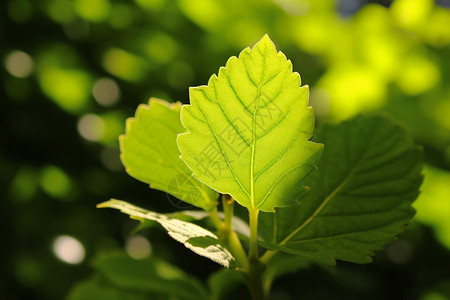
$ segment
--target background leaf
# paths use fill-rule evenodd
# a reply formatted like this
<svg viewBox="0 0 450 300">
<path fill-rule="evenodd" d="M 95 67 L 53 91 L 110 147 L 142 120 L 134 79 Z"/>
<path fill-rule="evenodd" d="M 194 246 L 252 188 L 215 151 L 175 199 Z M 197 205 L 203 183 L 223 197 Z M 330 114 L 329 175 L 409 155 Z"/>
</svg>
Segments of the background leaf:
<svg viewBox="0 0 450 300">
<path fill-rule="evenodd" d="M 69 294 L 67 298 L 69 300 L 100 300 L 104 299 L 113 300 L 143 300 L 148 299 L 148 293 L 144 293 L 140 291 L 137 292 L 135 291 L 124 290 L 110 284 L 111 283 L 102 278 L 99 278 L 99 276 L 95 276 L 95 277 L 85 280 L 76 284 L 72 289 Z M 152 299 L 163 299 L 156 295 L 152 295 Z"/>
<path fill-rule="evenodd" d="M 127 173 L 139 180 L 149 184 L 153 188 L 166 192 L 186 202 L 209 211 L 215 206 L 218 196 L 216 192 L 192 177 L 191 172 L 180 158 L 180 154 L 176 144 L 176 135 L 184 131 L 180 121 L 180 109 L 181 105 L 179 102 L 171 104 L 162 100 L 151 98 L 148 105 L 140 105 L 136 112 L 136 116 L 127 120 L 126 134 L 120 137 L 121 159 L 126 168 Z"/>
<path fill-rule="evenodd" d="M 245 284 L 245 280 L 243 275 L 237 270 L 221 269 L 212 274 L 208 279 L 208 285 L 210 289 L 210 299 L 215 300 L 230 299 L 231 292 L 239 286 Z"/>
<path fill-rule="evenodd" d="M 263 275 L 263 283 L 265 290 L 269 290 L 274 280 L 281 276 L 291 273 L 293 273 L 301 269 L 306 269 L 312 266 L 312 261 L 304 257 L 295 255 L 288 254 L 283 252 L 279 252 L 271 259 L 267 265 L 266 270 Z"/>
<path fill-rule="evenodd" d="M 207 299 L 206 293 L 202 284 L 197 280 L 176 267 L 162 260 L 152 257 L 140 260 L 134 260 L 124 253 L 114 253 L 101 256 L 94 261 L 94 268 L 114 285 L 121 288 L 136 291 L 141 291 L 156 292 L 165 296 L 174 295 L 184 299 Z"/>
<path fill-rule="evenodd" d="M 158 222 L 162 226 L 165 228 L 170 236 L 179 242 L 184 244 L 188 248 L 199 255 L 206 257 L 217 263 L 229 268 L 234 268 L 235 260 L 231 254 L 221 243 L 215 234 L 195 224 L 184 221 L 174 218 L 170 218 L 165 215 L 149 211 L 132 205 L 126 202 L 118 200 L 111 200 L 100 204 L 96 207 L 103 208 L 107 207 L 117 209 L 124 213 L 129 215 L 134 218 L 139 219 L 146 219 Z"/>
<path fill-rule="evenodd" d="M 73 288 L 68 297 L 69 300 L 94 300 L 111 299 L 116 300 L 173 299 L 208 299 L 206 291 L 203 285 L 196 278 L 185 273 L 176 267 L 154 256 L 139 260 L 133 259 L 124 252 L 112 252 L 110 253 L 105 253 L 94 259 L 93 266 L 97 271 L 94 276 L 89 279 L 79 283 Z"/>
<path fill-rule="evenodd" d="M 290 253 L 303 255 L 323 263 L 334 264 L 336 259 L 359 263 L 371 262 L 370 256 L 388 242 L 406 226 L 414 215 L 414 210 L 411 205 L 418 195 L 422 177 L 422 150 L 414 146 L 412 140 L 404 128 L 389 118 L 382 116 L 360 116 L 335 126 L 325 125 L 316 138 L 327 145 L 319 165 L 319 171 L 310 177 L 311 190 L 301 201 L 300 205 L 284 209 L 278 209 L 275 214 L 261 214 L 261 234 L 269 246 Z"/>
<path fill-rule="evenodd" d="M 224 68 L 220 68 L 218 76 L 213 75 L 207 85 L 190 89 L 190 105 L 183 106 L 181 112 L 182 125 L 189 131 L 178 136 L 178 146 L 182 154 L 182 158 L 193 172 L 195 177 L 222 193 L 232 195 L 241 205 L 272 212 L 275 207 L 292 205 L 305 188 L 301 183 L 313 169 L 321 153 L 323 145 L 307 141 L 312 137 L 314 126 L 314 114 L 312 108 L 308 106 L 308 86 L 300 87 L 300 77 L 298 73 L 292 73 L 292 65 L 281 52 L 277 52 L 273 43 L 266 34 L 251 50 L 247 48 L 240 53 L 239 58 L 231 57 Z"/>
</svg>

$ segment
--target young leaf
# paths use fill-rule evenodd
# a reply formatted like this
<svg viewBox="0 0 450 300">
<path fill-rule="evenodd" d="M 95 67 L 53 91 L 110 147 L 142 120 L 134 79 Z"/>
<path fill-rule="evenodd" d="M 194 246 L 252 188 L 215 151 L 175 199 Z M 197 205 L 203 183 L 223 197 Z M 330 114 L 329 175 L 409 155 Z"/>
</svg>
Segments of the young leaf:
<svg viewBox="0 0 450 300">
<path fill-rule="evenodd" d="M 162 100 L 151 98 L 148 105 L 140 105 L 136 112 L 136 117 L 127 119 L 126 134 L 120 137 L 121 159 L 126 168 L 127 173 L 133 177 L 148 184 L 153 188 L 166 192 L 186 202 L 208 211 L 215 207 L 218 196 L 217 192 L 192 177 L 191 172 L 180 158 L 180 154 L 176 144 L 176 135 L 184 131 L 180 121 L 180 110 L 181 106 L 179 102 L 170 104 Z"/>
<path fill-rule="evenodd" d="M 119 252 L 100 256 L 94 260 L 94 268 L 110 282 L 114 286 L 125 290 L 136 291 L 145 291 L 164 295 L 166 300 L 169 295 L 177 296 L 177 299 L 208 299 L 205 289 L 201 282 L 174 266 L 168 263 L 154 257 L 138 260 L 133 259 L 124 253 Z M 155 298 L 152 295 L 151 299 Z"/>
<path fill-rule="evenodd" d="M 224 68 L 220 68 L 218 76 L 213 75 L 207 85 L 190 89 L 190 105 L 184 105 L 181 110 L 181 122 L 188 132 L 178 136 L 178 146 L 182 154 L 182 158 L 193 172 L 195 177 L 221 193 L 230 194 L 241 205 L 266 211 L 273 211 L 275 207 L 281 207 L 294 204 L 299 195 L 306 189 L 302 184 L 308 174 L 314 169 L 324 146 L 309 141 L 313 134 L 314 124 L 314 114 L 312 108 L 308 106 L 308 86 L 300 87 L 300 75 L 292 72 L 292 64 L 281 52 L 277 52 L 271 40 L 266 34 L 252 49 L 247 48 L 240 53 L 239 58 L 231 57 Z"/>
<path fill-rule="evenodd" d="M 133 218 L 138 219 L 146 219 L 158 222 L 167 231 L 170 236 L 179 242 L 184 244 L 188 248 L 197 254 L 208 258 L 219 264 L 232 269 L 235 265 L 235 259 L 231 254 L 221 243 L 215 234 L 195 224 L 187 222 L 174 218 L 170 218 L 165 215 L 149 211 L 135 206 L 123 201 L 113 199 L 97 205 L 98 208 L 112 208 L 117 209 L 124 213 L 129 215 Z"/>
<path fill-rule="evenodd" d="M 262 214 L 260 224 L 265 226 L 260 227 L 260 232 L 268 247 L 295 254 L 303 255 L 323 263 L 334 264 L 336 259 L 357 263 L 370 263 L 373 251 L 379 249 L 388 242 L 405 227 L 414 215 L 414 210 L 411 205 L 418 195 L 418 190 L 422 180 L 422 150 L 414 146 L 411 138 L 402 127 L 389 118 L 381 116 L 360 116 L 335 126 L 327 125 L 317 135 L 318 140 L 327 145 L 319 165 L 319 170 L 310 177 L 311 190 L 301 200 L 300 205 L 284 209 L 280 207 L 275 214 Z"/>
</svg>

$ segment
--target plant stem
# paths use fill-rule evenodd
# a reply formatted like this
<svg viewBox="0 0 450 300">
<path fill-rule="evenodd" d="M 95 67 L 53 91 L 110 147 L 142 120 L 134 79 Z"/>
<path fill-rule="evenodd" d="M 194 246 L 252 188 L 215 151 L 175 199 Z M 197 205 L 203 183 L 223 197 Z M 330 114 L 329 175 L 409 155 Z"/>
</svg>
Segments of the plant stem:
<svg viewBox="0 0 450 300">
<path fill-rule="evenodd" d="M 234 199 L 229 195 L 223 195 L 222 198 L 224 214 L 225 214 L 225 226 L 231 230 L 232 230 L 232 220 L 234 212 Z"/>
<path fill-rule="evenodd" d="M 210 213 L 211 220 L 219 232 L 222 240 L 235 258 L 239 269 L 247 280 L 248 286 L 254 300 L 266 300 L 268 296 L 268 291 L 265 291 L 262 279 L 262 274 L 264 273 L 266 265 L 260 261 L 258 252 L 257 235 L 259 209 L 249 209 L 250 236 L 249 245 L 249 251 L 248 258 L 237 235 L 233 230 L 232 226 L 232 222 L 234 207 L 234 199 L 227 195 L 222 195 L 223 207 L 225 217 L 223 222 L 217 214 L 217 209 L 212 210 Z"/>
<path fill-rule="evenodd" d="M 248 270 L 249 268 L 249 262 L 245 252 L 239 239 L 234 231 L 230 231 L 228 236 L 227 239 L 227 244 L 231 252 L 235 258 L 238 265 L 238 268 L 241 269 Z"/>
<path fill-rule="evenodd" d="M 233 207 L 233 203 L 234 199 L 228 204 L 226 203 L 227 201 L 223 198 L 225 218 L 225 223 L 221 220 L 217 213 L 217 209 L 210 211 L 210 216 L 212 221 L 214 225 L 217 229 L 221 238 L 236 260 L 239 269 L 243 269 L 248 270 L 249 266 L 248 259 L 240 241 L 236 233 L 232 229 Z"/>
<path fill-rule="evenodd" d="M 245 275 L 247 279 L 247 281 L 252 297 L 253 300 L 263 300 L 267 299 L 267 295 L 264 290 L 262 280 L 262 273 L 264 272 L 264 268 L 261 268 L 262 265 L 253 263 L 254 262 L 250 262 L 250 268 L 251 270 L 255 270 Z"/>
<path fill-rule="evenodd" d="M 233 230 L 232 224 L 232 220 L 234 211 L 234 200 L 231 196 L 227 195 L 222 196 L 224 215 L 225 213 L 225 230 L 224 228 L 225 238 L 229 247 L 236 259 L 240 268 L 243 269 L 248 270 L 249 264 L 246 254 L 239 239 L 237 235 Z"/>
<path fill-rule="evenodd" d="M 267 250 L 261 257 L 261 259 L 260 259 L 263 264 L 267 264 L 278 252 L 278 250 Z"/>
<path fill-rule="evenodd" d="M 249 251 L 249 260 L 259 260 L 258 251 L 257 238 L 259 237 L 257 236 L 258 218 L 259 210 L 255 208 L 249 208 L 249 216 L 250 230 Z"/>
<path fill-rule="evenodd" d="M 216 206 L 214 209 L 209 212 L 210 218 L 214 225 L 218 231 L 222 231 L 224 227 L 224 224 L 218 215 L 218 212 Z"/>
<path fill-rule="evenodd" d="M 246 276 L 250 291 L 254 300 L 263 300 L 268 297 L 264 291 L 262 280 L 262 275 L 265 269 L 265 264 L 261 263 L 258 252 L 258 245 L 257 243 L 258 235 L 257 231 L 258 227 L 258 220 L 259 210 L 255 208 L 249 208 L 250 237 L 249 242 L 249 253 L 248 257 L 249 261 L 249 269 L 248 273 L 244 274 Z"/>
</svg>

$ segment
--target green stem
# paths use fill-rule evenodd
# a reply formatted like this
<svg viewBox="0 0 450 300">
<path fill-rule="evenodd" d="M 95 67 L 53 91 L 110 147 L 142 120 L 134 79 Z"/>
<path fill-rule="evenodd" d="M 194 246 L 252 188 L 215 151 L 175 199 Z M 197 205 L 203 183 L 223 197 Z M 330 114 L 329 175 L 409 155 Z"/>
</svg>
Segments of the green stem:
<svg viewBox="0 0 450 300">
<path fill-rule="evenodd" d="M 231 221 L 233 217 L 233 201 L 229 204 L 225 203 L 225 198 L 223 202 L 224 203 L 225 223 L 221 220 L 217 213 L 217 209 L 215 209 L 210 212 L 210 216 L 213 223 L 219 232 L 219 235 L 236 260 L 239 269 L 243 269 L 248 270 L 249 264 L 246 254 L 239 239 L 236 234 L 233 230 Z"/>
<path fill-rule="evenodd" d="M 239 269 L 247 270 L 249 267 L 249 262 L 248 260 L 245 252 L 240 241 L 235 232 L 231 231 L 229 234 L 228 239 L 228 246 L 231 252 L 235 258 Z"/>
<path fill-rule="evenodd" d="M 234 199 L 229 195 L 223 195 L 222 198 L 223 206 L 225 217 L 225 225 L 228 229 L 232 230 L 232 220 L 234 212 Z"/>
<path fill-rule="evenodd" d="M 258 218 L 259 210 L 255 208 L 249 208 L 249 216 L 250 230 L 249 251 L 249 259 L 252 260 L 259 260 L 258 251 L 257 238 Z"/>
<path fill-rule="evenodd" d="M 224 215 L 225 213 L 225 227 L 224 231 L 226 240 L 230 249 L 235 257 L 239 267 L 242 269 L 248 270 L 249 264 L 246 254 L 239 239 L 237 235 L 233 230 L 232 224 L 232 220 L 234 212 L 234 200 L 231 196 L 227 195 L 222 196 Z"/>
<path fill-rule="evenodd" d="M 264 300 L 268 298 L 268 294 L 265 293 L 262 281 L 262 274 L 264 271 L 264 269 L 261 264 L 256 264 L 252 262 L 250 262 L 250 270 L 251 270 L 248 274 L 244 274 L 247 280 L 247 281 L 252 297 L 253 300 Z"/>
<path fill-rule="evenodd" d="M 261 257 L 261 259 L 260 259 L 263 264 L 267 264 L 278 252 L 278 250 L 267 250 Z"/>
<path fill-rule="evenodd" d="M 218 231 L 222 231 L 224 228 L 224 224 L 218 215 L 218 212 L 216 206 L 213 210 L 209 211 L 210 218 L 214 225 Z"/>
</svg>

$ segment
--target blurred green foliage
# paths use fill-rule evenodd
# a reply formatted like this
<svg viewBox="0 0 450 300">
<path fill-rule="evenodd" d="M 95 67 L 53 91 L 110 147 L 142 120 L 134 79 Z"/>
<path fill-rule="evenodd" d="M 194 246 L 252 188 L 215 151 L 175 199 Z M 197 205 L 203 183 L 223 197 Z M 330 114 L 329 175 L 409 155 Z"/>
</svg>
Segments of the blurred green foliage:
<svg viewBox="0 0 450 300">
<path fill-rule="evenodd" d="M 424 146 L 428 165 L 425 169 L 425 182 L 417 205 L 418 215 L 411 229 L 377 256 L 374 264 L 362 267 L 344 264 L 333 270 L 314 268 L 276 281 L 274 293 L 280 299 L 295 299 L 301 294 L 304 299 L 450 299 L 450 92 L 450 5 L 448 0 L 356 1 L 346 0 L 249 0 L 245 1 L 193 0 L 4 0 L 0 5 L 0 79 L 3 87 L 0 91 L 0 164 L 2 227 L 0 289 L 0 299 L 63 299 L 74 283 L 91 273 L 90 262 L 97 253 L 126 247 L 134 223 L 126 223 L 120 215 L 94 209 L 96 204 L 113 196 L 131 200 L 144 207 L 163 212 L 177 210 L 163 193 L 153 191 L 126 175 L 120 163 L 117 136 L 123 132 L 125 119 L 131 116 L 139 103 L 146 103 L 151 96 L 188 102 L 188 87 L 207 83 L 209 76 L 242 48 L 253 45 L 267 32 L 292 61 L 304 83 L 311 86 L 310 104 L 314 106 L 318 123 L 328 120 L 336 122 L 365 111 L 384 110 L 403 122 L 412 133 L 416 142 Z M 180 268 L 188 269 L 202 280 L 217 267 L 188 253 L 156 229 L 145 233 L 152 246 L 152 255 L 169 261 Z M 55 239 L 66 235 L 74 237 L 87 255 L 74 265 L 59 261 Z M 246 299 L 245 290 L 237 296 Z"/>
</svg>

